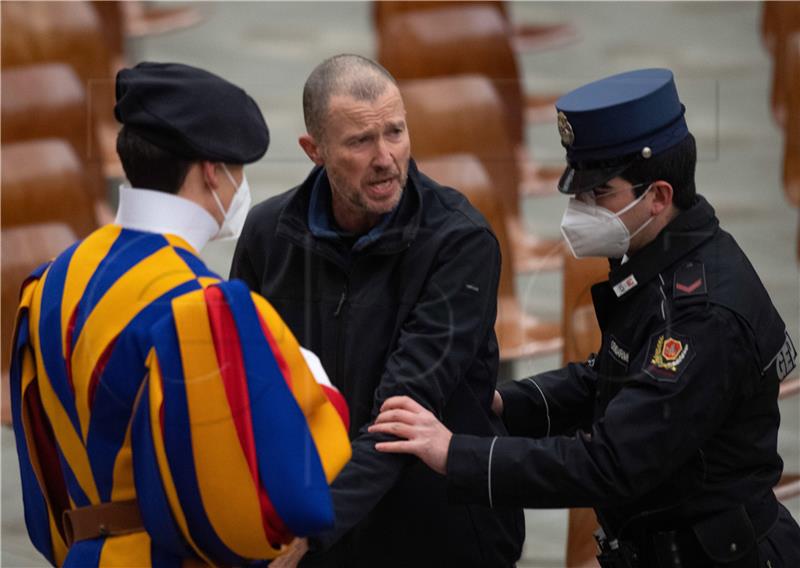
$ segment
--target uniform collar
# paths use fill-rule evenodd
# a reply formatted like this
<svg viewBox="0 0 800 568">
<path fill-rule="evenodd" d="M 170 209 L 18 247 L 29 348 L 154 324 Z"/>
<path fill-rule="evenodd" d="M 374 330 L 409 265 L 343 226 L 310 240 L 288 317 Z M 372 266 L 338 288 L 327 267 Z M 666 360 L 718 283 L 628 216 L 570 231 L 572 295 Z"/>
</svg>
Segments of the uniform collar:
<svg viewBox="0 0 800 568">
<path fill-rule="evenodd" d="M 115 223 L 123 228 L 153 233 L 178 235 L 198 252 L 219 232 L 219 225 L 210 213 L 194 202 L 179 196 L 160 191 L 124 186 L 119 187 L 119 205 Z"/>
<path fill-rule="evenodd" d="M 643 285 L 713 236 L 720 227 L 713 208 L 702 196 L 698 195 L 695 202 L 691 208 L 682 212 L 663 229 L 654 240 L 623 264 L 619 260 L 611 261 L 611 271 L 609 277 L 609 284 L 617 298 L 623 298 L 633 290 Z"/>
</svg>

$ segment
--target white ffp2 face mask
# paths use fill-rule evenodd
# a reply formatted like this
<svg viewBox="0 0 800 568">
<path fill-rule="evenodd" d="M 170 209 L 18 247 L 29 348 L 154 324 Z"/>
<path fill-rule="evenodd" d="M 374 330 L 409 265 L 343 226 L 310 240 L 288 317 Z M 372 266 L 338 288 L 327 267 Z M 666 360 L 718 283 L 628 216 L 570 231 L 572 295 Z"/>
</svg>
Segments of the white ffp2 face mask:
<svg viewBox="0 0 800 568">
<path fill-rule="evenodd" d="M 627 253 L 630 245 L 630 240 L 647 226 L 654 218 L 650 218 L 631 234 L 625 225 L 620 216 L 637 205 L 645 196 L 653 185 L 651 185 L 638 198 L 616 213 L 592 203 L 586 203 L 573 196 L 569 201 L 561 222 L 561 231 L 575 258 L 594 257 L 621 258 Z"/>
<path fill-rule="evenodd" d="M 243 178 L 241 184 L 237 186 L 235 180 L 226 167 L 223 163 L 222 168 L 230 181 L 236 189 L 236 191 L 227 212 L 225 210 L 216 192 L 212 190 L 212 194 L 224 218 L 219 231 L 211 240 L 228 240 L 238 238 L 241 233 L 248 212 L 251 204 L 251 197 L 249 185 L 246 176 L 243 171 Z"/>
</svg>

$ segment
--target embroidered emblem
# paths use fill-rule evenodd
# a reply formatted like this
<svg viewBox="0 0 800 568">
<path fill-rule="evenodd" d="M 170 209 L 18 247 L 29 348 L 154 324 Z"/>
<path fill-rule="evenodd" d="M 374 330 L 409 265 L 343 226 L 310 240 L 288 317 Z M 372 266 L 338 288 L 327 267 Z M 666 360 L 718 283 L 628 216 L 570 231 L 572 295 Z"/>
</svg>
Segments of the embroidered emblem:
<svg viewBox="0 0 800 568">
<path fill-rule="evenodd" d="M 575 138 L 573 129 L 566 116 L 563 112 L 558 112 L 557 119 L 558 125 L 558 129 L 561 139 L 563 145 L 570 146 L 574 143 Z"/>
<path fill-rule="evenodd" d="M 675 382 L 680 375 L 694 357 L 694 353 L 687 338 L 673 334 L 656 334 L 651 338 L 649 352 L 651 354 L 649 360 L 645 360 L 644 371 L 657 380 Z"/>
<path fill-rule="evenodd" d="M 638 285 L 638 282 L 633 274 L 631 274 L 625 278 L 625 279 L 614 286 L 613 289 L 615 293 L 618 298 L 620 297 Z"/>
</svg>

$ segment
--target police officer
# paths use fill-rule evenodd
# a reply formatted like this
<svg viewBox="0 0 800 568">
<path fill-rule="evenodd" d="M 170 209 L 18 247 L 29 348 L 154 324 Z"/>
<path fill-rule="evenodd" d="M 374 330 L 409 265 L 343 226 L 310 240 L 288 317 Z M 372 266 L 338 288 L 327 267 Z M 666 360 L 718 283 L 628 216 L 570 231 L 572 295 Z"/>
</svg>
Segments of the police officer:
<svg viewBox="0 0 800 568">
<path fill-rule="evenodd" d="M 448 478 L 450 497 L 494 506 L 557 507 L 594 507 L 600 523 L 601 566 L 675 567 L 680 566 L 800 566 L 800 528 L 772 493 L 784 465 L 776 450 L 779 384 L 795 367 L 796 351 L 782 321 L 754 269 L 731 235 L 720 228 L 712 206 L 694 190 L 695 142 L 687 127 L 671 71 L 647 68 L 609 77 L 571 91 L 557 102 L 559 130 L 568 161 L 558 189 L 571 195 L 562 222 L 562 233 L 575 256 L 602 256 L 610 258 L 609 279 L 592 287 L 594 307 L 602 333 L 601 349 L 587 361 L 501 386 L 493 405 L 514 437 L 483 438 L 449 433 L 426 409 L 406 398 L 387 399 L 372 430 L 398 435 L 402 440 L 379 444 L 379 450 L 415 454 Z"/>
</svg>

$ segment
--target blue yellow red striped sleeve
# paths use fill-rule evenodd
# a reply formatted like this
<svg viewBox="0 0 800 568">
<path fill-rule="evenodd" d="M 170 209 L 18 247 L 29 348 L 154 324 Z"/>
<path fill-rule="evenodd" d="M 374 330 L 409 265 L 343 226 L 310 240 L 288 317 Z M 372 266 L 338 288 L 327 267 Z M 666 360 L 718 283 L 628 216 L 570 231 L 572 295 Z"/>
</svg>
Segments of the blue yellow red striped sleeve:
<svg viewBox="0 0 800 568">
<path fill-rule="evenodd" d="M 53 438 L 52 427 L 43 409 L 39 391 L 39 385 L 33 351 L 30 342 L 29 324 L 31 303 L 36 286 L 48 267 L 49 263 L 37 269 L 23 284 L 13 337 L 9 384 L 17 452 L 19 461 L 26 526 L 35 548 L 54 566 L 62 565 L 66 555 L 66 547 L 60 521 L 61 513 L 70 506 L 66 487 L 62 477 L 57 448 Z"/>
<path fill-rule="evenodd" d="M 145 526 L 156 544 L 182 557 L 191 551 L 211 563 L 239 565 L 253 559 L 273 559 L 293 537 L 314 534 L 332 526 L 334 516 L 328 486 L 351 456 L 346 426 L 346 409 L 334 388 L 316 383 L 296 340 L 272 307 L 261 297 L 251 294 L 243 283 L 232 280 L 175 297 L 171 302 L 171 313 L 152 328 L 152 348 L 147 359 L 148 376 L 137 400 L 132 429 L 134 479 Z"/>
</svg>

